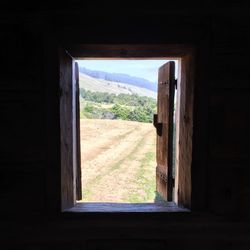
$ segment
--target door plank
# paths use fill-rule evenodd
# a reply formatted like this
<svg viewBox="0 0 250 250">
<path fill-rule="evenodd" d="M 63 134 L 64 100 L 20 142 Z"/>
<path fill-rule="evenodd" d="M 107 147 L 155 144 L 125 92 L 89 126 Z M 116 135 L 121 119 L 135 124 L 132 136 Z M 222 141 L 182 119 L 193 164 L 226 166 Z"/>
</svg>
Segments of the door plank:
<svg viewBox="0 0 250 250">
<path fill-rule="evenodd" d="M 157 163 L 156 172 L 156 189 L 158 193 L 165 200 L 172 201 L 173 182 L 172 181 L 173 155 L 173 121 L 174 99 L 174 80 L 175 65 L 173 61 L 163 64 L 159 69 L 158 74 L 158 87 L 157 110 L 157 122 L 161 127 L 161 134 L 157 133 L 156 148 L 156 159 Z"/>
<path fill-rule="evenodd" d="M 61 203 L 62 209 L 71 208 L 74 204 L 74 172 L 73 167 L 74 163 L 73 154 L 73 128 L 72 124 L 73 118 L 73 104 L 72 100 L 73 94 L 72 73 L 72 58 L 67 54 L 65 50 L 59 48 L 60 70 L 60 126 L 61 148 L 61 199 Z"/>
<path fill-rule="evenodd" d="M 75 92 L 76 112 L 76 198 L 77 200 L 81 200 L 82 196 L 82 192 L 81 173 L 81 154 L 80 135 L 80 112 L 79 93 L 79 67 L 77 62 L 75 62 Z"/>
</svg>

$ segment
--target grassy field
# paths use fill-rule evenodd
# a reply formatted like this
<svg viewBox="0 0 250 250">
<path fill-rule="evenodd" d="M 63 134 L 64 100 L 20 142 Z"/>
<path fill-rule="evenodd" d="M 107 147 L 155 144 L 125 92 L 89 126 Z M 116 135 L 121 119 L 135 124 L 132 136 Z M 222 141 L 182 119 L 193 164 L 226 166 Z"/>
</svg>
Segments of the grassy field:
<svg viewBox="0 0 250 250">
<path fill-rule="evenodd" d="M 133 121 L 115 120 L 87 119 L 81 119 L 81 138 L 82 178 L 83 194 L 82 201 L 89 202 L 108 202 L 131 203 L 154 202 L 155 196 L 155 131 L 153 125 L 149 123 L 142 123 Z"/>
</svg>

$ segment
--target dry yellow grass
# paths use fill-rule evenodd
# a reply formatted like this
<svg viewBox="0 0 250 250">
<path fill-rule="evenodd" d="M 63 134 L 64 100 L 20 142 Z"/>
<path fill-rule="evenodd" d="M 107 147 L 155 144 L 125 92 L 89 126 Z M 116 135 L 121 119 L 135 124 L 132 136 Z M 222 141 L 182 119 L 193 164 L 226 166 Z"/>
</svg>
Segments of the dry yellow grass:
<svg viewBox="0 0 250 250">
<path fill-rule="evenodd" d="M 81 139 L 82 173 L 83 201 L 90 202 L 154 202 L 155 194 L 155 131 L 152 124 L 129 121 L 115 120 L 81 119 Z"/>
</svg>

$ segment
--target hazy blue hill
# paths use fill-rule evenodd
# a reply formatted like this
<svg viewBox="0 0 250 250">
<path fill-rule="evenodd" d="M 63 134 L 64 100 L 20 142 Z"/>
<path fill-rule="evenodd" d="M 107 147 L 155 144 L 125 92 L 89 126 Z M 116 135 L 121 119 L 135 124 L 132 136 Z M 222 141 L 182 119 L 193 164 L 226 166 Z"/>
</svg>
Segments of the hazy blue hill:
<svg viewBox="0 0 250 250">
<path fill-rule="evenodd" d="M 118 73 L 111 73 L 100 71 L 94 70 L 90 70 L 86 68 L 82 67 L 79 68 L 80 72 L 94 78 L 103 79 L 109 81 L 125 83 L 143 88 L 156 92 L 157 90 L 157 84 L 149 81 L 143 78 L 131 76 L 126 74 Z"/>
<path fill-rule="evenodd" d="M 91 91 L 92 92 L 101 92 L 112 93 L 116 95 L 121 94 L 131 94 L 129 95 L 136 94 L 142 96 L 152 97 L 152 98 L 156 99 L 157 93 L 157 92 L 144 88 L 133 85 L 128 83 L 116 82 L 113 81 L 95 78 L 84 73 L 80 72 L 79 77 L 79 82 L 80 88 Z"/>
</svg>

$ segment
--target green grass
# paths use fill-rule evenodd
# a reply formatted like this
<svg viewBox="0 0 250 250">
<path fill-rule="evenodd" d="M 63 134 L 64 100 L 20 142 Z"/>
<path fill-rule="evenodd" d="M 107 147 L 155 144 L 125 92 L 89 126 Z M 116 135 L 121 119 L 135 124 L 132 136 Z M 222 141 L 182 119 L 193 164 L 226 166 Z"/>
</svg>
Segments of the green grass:
<svg viewBox="0 0 250 250">
<path fill-rule="evenodd" d="M 125 202 L 134 203 L 141 203 L 149 201 L 147 200 L 151 200 L 153 201 L 155 197 L 155 192 L 156 188 L 155 179 L 154 175 L 149 175 L 147 178 L 147 174 L 149 170 L 150 172 L 150 168 L 153 168 L 155 163 L 155 153 L 153 152 L 147 152 L 144 157 L 141 161 L 139 169 L 136 174 L 137 189 L 131 190 L 128 197 L 124 197 L 123 201 Z"/>
</svg>

